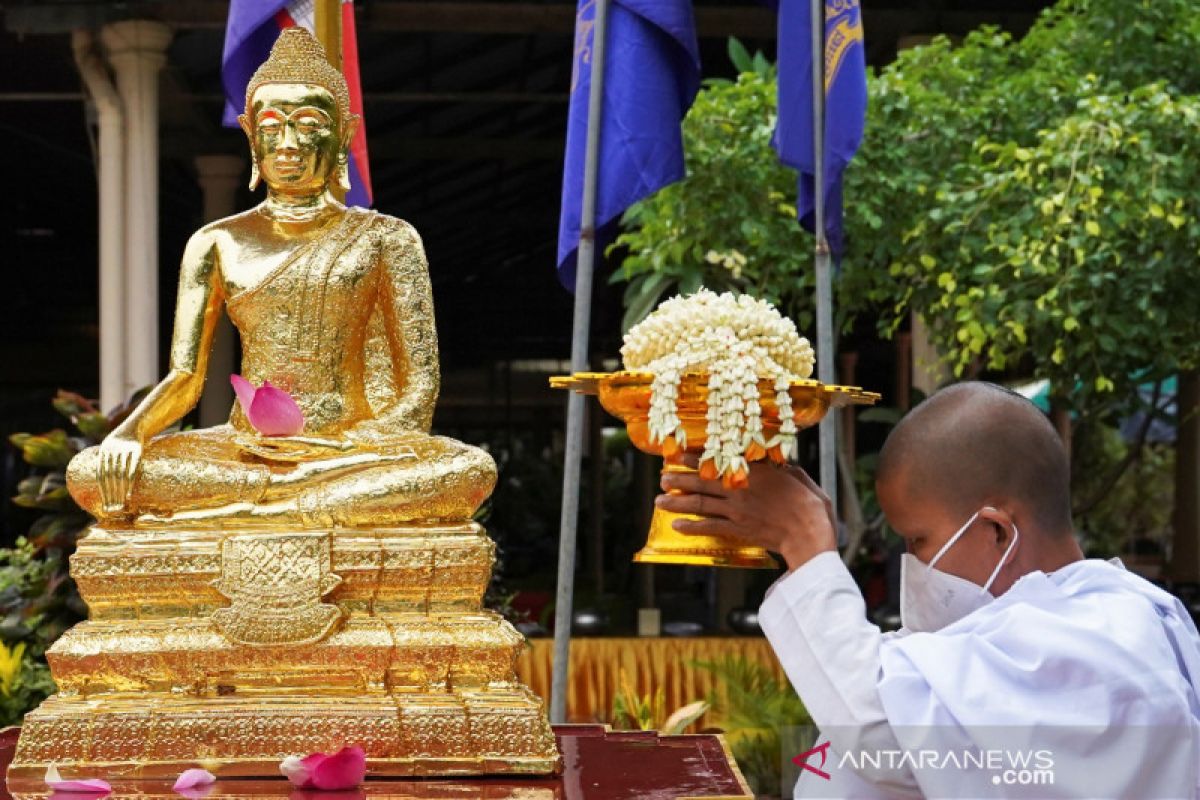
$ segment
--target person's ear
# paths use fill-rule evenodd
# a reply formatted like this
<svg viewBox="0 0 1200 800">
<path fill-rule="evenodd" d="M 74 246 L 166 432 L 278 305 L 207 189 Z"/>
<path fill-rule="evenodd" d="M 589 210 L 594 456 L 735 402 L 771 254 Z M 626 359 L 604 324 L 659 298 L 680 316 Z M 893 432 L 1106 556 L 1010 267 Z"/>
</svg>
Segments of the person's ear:
<svg viewBox="0 0 1200 800">
<path fill-rule="evenodd" d="M 985 506 L 979 513 L 980 518 L 992 524 L 996 530 L 996 545 L 1007 548 L 1015 529 L 1015 525 L 1011 516 L 1007 511 L 990 506 Z"/>
</svg>

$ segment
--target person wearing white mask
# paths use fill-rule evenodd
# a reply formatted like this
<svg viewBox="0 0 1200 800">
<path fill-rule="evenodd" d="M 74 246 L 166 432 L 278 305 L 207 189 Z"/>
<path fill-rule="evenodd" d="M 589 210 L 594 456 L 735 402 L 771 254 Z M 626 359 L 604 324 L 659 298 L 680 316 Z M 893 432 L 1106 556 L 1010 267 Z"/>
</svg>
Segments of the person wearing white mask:
<svg viewBox="0 0 1200 800">
<path fill-rule="evenodd" d="M 1071 527 L 1068 457 L 1051 424 L 1027 399 L 991 383 L 969 382 L 947 387 L 911 411 L 895 428 L 881 452 L 876 482 L 878 499 L 892 529 L 907 541 L 901 572 L 901 631 L 885 635 L 866 619 L 863 598 L 836 550 L 835 521 L 828 499 L 801 469 L 753 464 L 748 489 L 730 490 L 692 474 L 665 474 L 658 506 L 701 518 L 674 523 L 681 532 L 734 535 L 766 547 L 784 557 L 789 571 L 772 586 L 758 613 L 761 626 L 820 732 L 816 748 L 798 759 L 797 797 L 1088 797 L 1195 798 L 1200 790 L 1200 634 L 1179 600 L 1112 561 L 1084 559 Z"/>
</svg>

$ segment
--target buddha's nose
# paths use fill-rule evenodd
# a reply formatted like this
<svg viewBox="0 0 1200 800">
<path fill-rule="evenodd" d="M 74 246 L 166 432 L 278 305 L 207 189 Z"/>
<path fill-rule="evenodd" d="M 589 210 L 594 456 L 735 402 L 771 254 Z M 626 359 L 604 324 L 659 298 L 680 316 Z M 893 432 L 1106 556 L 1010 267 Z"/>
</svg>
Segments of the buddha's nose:
<svg viewBox="0 0 1200 800">
<path fill-rule="evenodd" d="M 293 125 L 288 124 L 283 126 L 283 133 L 277 148 L 279 150 L 298 150 L 298 139 L 296 131 Z"/>
</svg>

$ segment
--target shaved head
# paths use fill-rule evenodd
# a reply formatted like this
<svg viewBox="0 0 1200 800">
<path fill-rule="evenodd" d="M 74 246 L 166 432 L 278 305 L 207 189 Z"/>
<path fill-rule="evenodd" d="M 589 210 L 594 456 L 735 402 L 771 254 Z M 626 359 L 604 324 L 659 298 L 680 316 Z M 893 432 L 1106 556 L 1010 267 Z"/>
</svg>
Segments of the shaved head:
<svg viewBox="0 0 1200 800">
<path fill-rule="evenodd" d="M 1072 531 L 1068 458 L 1060 438 L 1046 417 L 1032 402 L 1010 390 L 987 382 L 965 382 L 943 389 L 913 409 L 894 429 L 881 452 L 877 481 L 881 487 L 886 484 L 915 504 L 935 504 L 953 516 L 965 518 L 985 506 L 1001 504 L 1018 507 L 1040 533 L 1068 535 Z"/>
</svg>

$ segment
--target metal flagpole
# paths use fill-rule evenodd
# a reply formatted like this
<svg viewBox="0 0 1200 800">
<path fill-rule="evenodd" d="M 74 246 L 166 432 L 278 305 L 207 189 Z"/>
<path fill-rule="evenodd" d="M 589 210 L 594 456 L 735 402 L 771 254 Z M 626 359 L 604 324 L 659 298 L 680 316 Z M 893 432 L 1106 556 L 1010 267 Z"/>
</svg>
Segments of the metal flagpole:
<svg viewBox="0 0 1200 800">
<path fill-rule="evenodd" d="M 554 635 L 550 719 L 552 723 L 563 723 L 566 719 L 567 678 L 572 615 L 580 478 L 585 415 L 584 395 L 570 391 L 568 402 L 566 447 L 565 451 Z M 589 91 L 580 238 L 577 254 L 571 363 L 572 372 L 586 371 L 587 362 L 595 246 L 595 209 L 600 127 L 605 72 L 606 26 L 609 0 L 595 0 L 590 90 Z"/>
<path fill-rule="evenodd" d="M 835 383 L 834 366 L 836 358 L 833 332 L 831 259 L 825 224 L 824 146 L 825 132 L 825 90 L 824 61 L 825 37 L 824 0 L 811 0 L 812 65 L 813 87 L 814 196 L 815 202 L 815 254 L 818 380 L 827 385 Z M 836 426 L 837 412 L 832 407 L 819 424 L 819 470 L 820 485 L 832 502 L 835 515 L 837 514 Z"/>
</svg>

